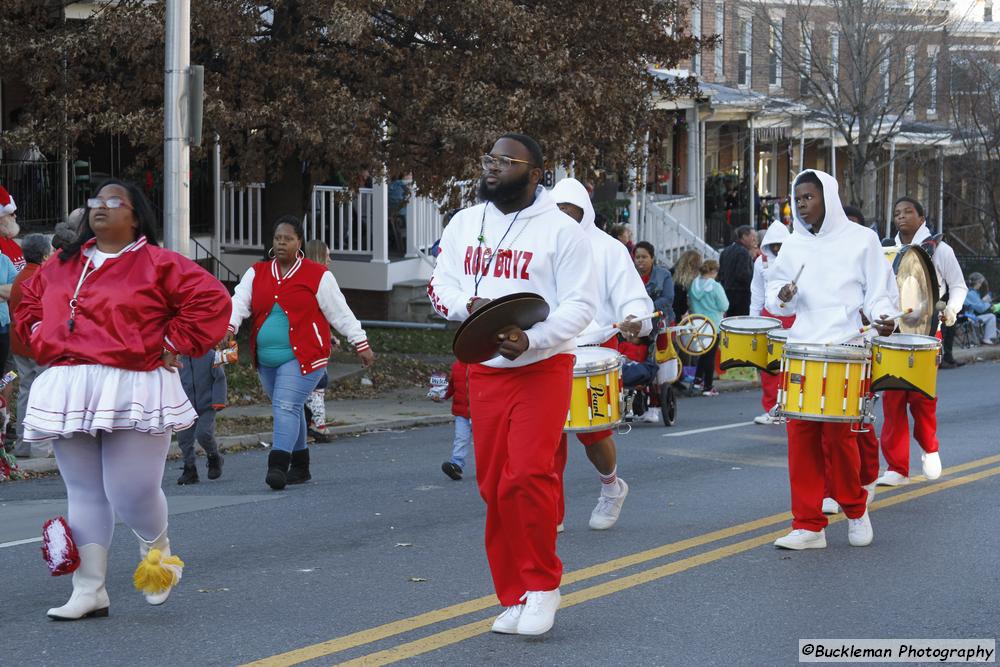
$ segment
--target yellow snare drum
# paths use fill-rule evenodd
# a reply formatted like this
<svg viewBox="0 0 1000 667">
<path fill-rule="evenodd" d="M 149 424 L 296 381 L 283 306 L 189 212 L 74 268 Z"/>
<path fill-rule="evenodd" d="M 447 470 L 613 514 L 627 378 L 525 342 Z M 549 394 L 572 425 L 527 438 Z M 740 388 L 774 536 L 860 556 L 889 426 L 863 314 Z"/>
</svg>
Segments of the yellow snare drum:
<svg viewBox="0 0 1000 667">
<path fill-rule="evenodd" d="M 865 416 L 865 397 L 867 393 L 867 383 L 869 356 L 866 348 L 850 346 L 785 343 L 781 367 L 777 400 L 779 411 L 783 416 L 812 421 L 845 422 L 860 422 Z"/>
<path fill-rule="evenodd" d="M 772 374 L 777 374 L 780 369 L 783 352 L 788 336 L 788 329 L 772 329 L 767 332 L 767 358 L 766 371 Z"/>
<path fill-rule="evenodd" d="M 576 349 L 571 403 L 564 430 L 568 432 L 588 432 L 609 429 L 621 422 L 621 396 L 622 390 L 621 375 L 622 359 L 616 350 L 600 347 L 584 347 Z"/>
<path fill-rule="evenodd" d="M 934 337 L 912 334 L 893 334 L 887 337 L 879 336 L 872 340 L 872 362 L 871 391 L 898 390 L 918 391 L 931 399 L 936 397 L 937 372 L 941 357 L 941 342 Z"/>
<path fill-rule="evenodd" d="M 737 367 L 753 367 L 766 371 L 768 358 L 767 351 L 767 331 L 781 327 L 781 323 L 778 319 L 767 317 L 736 316 L 723 319 L 720 324 L 720 369 L 725 370 Z"/>
</svg>

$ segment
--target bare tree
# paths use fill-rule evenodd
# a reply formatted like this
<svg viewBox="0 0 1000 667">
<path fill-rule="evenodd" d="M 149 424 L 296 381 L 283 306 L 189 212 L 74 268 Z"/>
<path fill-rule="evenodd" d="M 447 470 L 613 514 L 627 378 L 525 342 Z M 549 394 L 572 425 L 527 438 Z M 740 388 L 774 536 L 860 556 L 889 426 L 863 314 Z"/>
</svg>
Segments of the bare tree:
<svg viewBox="0 0 1000 667">
<path fill-rule="evenodd" d="M 1000 230 L 997 225 L 1000 218 L 1000 59 L 995 52 L 979 52 L 952 59 L 950 85 L 948 90 L 955 136 L 961 143 L 964 153 L 960 159 L 953 161 L 953 168 L 947 193 L 962 219 L 968 220 L 970 216 L 982 235 L 979 239 L 965 238 L 966 243 L 972 245 L 978 240 L 992 254 L 1000 253 Z"/>
<path fill-rule="evenodd" d="M 875 173 L 887 164 L 886 147 L 900 134 L 904 122 L 914 115 L 917 99 L 925 99 L 937 83 L 939 64 L 933 46 L 943 44 L 949 14 L 932 1 L 870 0 L 793 0 L 784 3 L 771 0 L 748 0 L 744 9 L 768 31 L 768 53 L 772 70 L 777 66 L 793 85 L 783 84 L 785 93 L 814 109 L 813 119 L 830 127 L 847 145 L 846 196 L 852 204 L 873 210 Z"/>
</svg>

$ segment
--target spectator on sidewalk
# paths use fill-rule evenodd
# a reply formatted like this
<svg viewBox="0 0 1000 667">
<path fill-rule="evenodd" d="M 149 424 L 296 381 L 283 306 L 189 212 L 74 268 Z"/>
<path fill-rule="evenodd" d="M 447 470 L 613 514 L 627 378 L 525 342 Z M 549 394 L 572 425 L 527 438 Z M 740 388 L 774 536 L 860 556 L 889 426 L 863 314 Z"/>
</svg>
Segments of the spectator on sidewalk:
<svg viewBox="0 0 1000 667">
<path fill-rule="evenodd" d="M 19 383 L 18 387 L 17 406 L 18 423 L 16 428 L 17 442 L 14 452 L 15 456 L 26 458 L 36 455 L 43 457 L 52 456 L 52 446 L 50 442 L 44 441 L 35 445 L 33 453 L 32 444 L 24 441 L 22 420 L 27 406 L 30 389 L 35 378 L 47 368 L 38 364 L 34 359 L 29 345 L 18 336 L 16 330 L 12 327 L 10 333 L 10 344 Z M 15 278 L 11 289 L 9 303 L 10 312 L 15 314 L 22 297 L 22 284 L 37 272 L 41 265 L 52 253 L 52 246 L 43 234 L 29 234 L 23 240 L 22 249 L 26 263 L 25 267 Z"/>
<path fill-rule="evenodd" d="M 729 305 L 728 316 L 745 316 L 749 314 L 750 302 L 750 288 L 753 275 L 753 255 L 756 249 L 756 235 L 750 226 L 739 226 L 735 231 L 735 241 L 724 249 L 719 258 L 719 272 L 718 277 L 724 289 Z"/>
<path fill-rule="evenodd" d="M 178 444 L 183 454 L 183 471 L 177 482 L 178 486 L 200 482 L 196 466 L 196 441 L 206 453 L 208 479 L 213 480 L 221 476 L 224 459 L 218 447 L 215 437 L 216 414 L 225 407 L 227 399 L 227 379 L 222 366 L 215 366 L 215 349 L 199 357 L 179 356 L 180 365 L 179 374 L 184 391 L 198 416 L 191 427 L 177 433 Z"/>
<path fill-rule="evenodd" d="M 0 251 L 9 258 L 18 272 L 25 267 L 25 260 L 21 248 L 14 239 L 20 232 L 20 227 L 16 221 L 16 206 L 13 198 L 4 187 L 0 184 Z"/>
<path fill-rule="evenodd" d="M 611 226 L 610 235 L 621 242 L 628 249 L 630 253 L 634 251 L 635 246 L 633 242 L 631 228 L 626 224 L 616 224 Z"/>
<path fill-rule="evenodd" d="M 712 260 L 706 260 L 699 269 L 699 277 L 694 280 L 689 291 L 689 302 L 691 311 L 703 315 L 712 321 L 717 331 L 723 315 L 730 306 L 726 293 L 717 279 L 719 272 L 719 262 Z M 719 393 L 713 388 L 716 363 L 716 356 L 720 337 L 717 336 L 714 344 L 707 352 L 698 358 L 694 387 L 695 392 L 700 388 L 703 396 L 715 396 Z"/>
<path fill-rule="evenodd" d="M 703 261 L 701 254 L 694 249 L 683 252 L 671 270 L 674 288 L 674 297 L 672 308 L 678 322 L 689 312 L 688 291 L 694 279 L 698 277 L 700 267 Z"/>
<path fill-rule="evenodd" d="M 432 391 L 431 398 L 436 402 L 452 398 L 452 413 L 455 418 L 455 431 L 451 456 L 449 460 L 442 463 L 441 469 L 451 479 L 457 481 L 462 479 L 466 460 L 472 444 L 472 424 L 470 415 L 469 404 L 468 371 L 465 363 L 456 360 L 451 368 L 445 393 L 443 397 Z"/>
<path fill-rule="evenodd" d="M 996 315 L 992 312 L 993 304 L 988 284 L 982 273 L 974 272 L 967 277 L 969 290 L 965 298 L 964 305 L 966 316 L 975 323 L 982 323 L 982 335 L 981 340 L 982 344 L 992 345 L 997 343 L 997 326 Z"/>
<path fill-rule="evenodd" d="M 673 279 L 670 272 L 656 263 L 655 258 L 655 249 L 649 242 L 641 241 L 635 247 L 633 254 L 634 263 L 646 290 L 647 294 L 653 302 L 654 310 L 662 312 L 662 318 L 669 322 L 673 321 L 674 311 L 673 313 L 674 290 Z M 653 331 L 658 330 L 654 321 Z"/>
<path fill-rule="evenodd" d="M 326 266 L 304 258 L 304 227 L 297 216 L 287 215 L 276 220 L 270 254 L 275 259 L 255 263 L 244 275 L 233 294 L 233 311 L 224 345 L 232 340 L 244 319 L 251 317 L 250 351 L 265 391 L 272 402 L 274 422 L 273 447 L 269 454 L 265 481 L 274 490 L 284 489 L 287 484 L 301 483 L 311 479 L 309 450 L 306 445 L 307 427 L 303 406 L 327 370 L 331 349 L 331 325 L 346 335 L 364 366 L 369 367 L 375 359 L 365 332 L 349 307 L 333 275 Z"/>
</svg>

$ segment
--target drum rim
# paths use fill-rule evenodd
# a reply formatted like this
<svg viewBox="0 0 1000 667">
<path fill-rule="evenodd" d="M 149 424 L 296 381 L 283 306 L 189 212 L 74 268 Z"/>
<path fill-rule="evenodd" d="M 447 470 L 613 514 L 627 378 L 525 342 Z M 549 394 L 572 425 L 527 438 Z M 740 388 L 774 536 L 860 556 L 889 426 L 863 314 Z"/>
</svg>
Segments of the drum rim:
<svg viewBox="0 0 1000 667">
<path fill-rule="evenodd" d="M 778 330 L 770 329 L 767 332 L 767 337 L 770 341 L 772 338 L 772 334 L 782 334 L 773 336 L 774 341 L 783 338 L 787 344 L 787 338 L 791 330 L 783 328 Z"/>
<path fill-rule="evenodd" d="M 761 316 L 734 316 L 721 319 L 719 326 L 719 330 L 734 333 L 754 334 L 761 333 L 765 333 L 777 327 L 782 327 L 781 321 L 776 318 Z M 774 324 L 770 326 L 759 326 L 752 328 L 743 328 L 737 329 L 731 327 L 727 328 L 726 321 L 743 320 L 746 319 L 771 320 Z"/>
<path fill-rule="evenodd" d="M 624 418 L 620 416 L 618 420 L 602 424 L 597 424 L 585 427 L 564 427 L 563 431 L 566 432 L 580 433 L 587 432 L 596 432 L 608 430 L 621 424 L 624 420 Z"/>
<path fill-rule="evenodd" d="M 888 336 L 877 336 L 872 339 L 872 346 L 887 349 L 909 351 L 919 351 L 940 349 L 942 345 L 941 341 L 934 337 L 921 334 L 901 333 Z M 893 336 L 904 336 L 925 339 L 926 342 L 906 343 L 892 341 Z"/>
<path fill-rule="evenodd" d="M 781 357 L 795 360 L 844 361 L 863 362 L 870 359 L 870 354 L 867 348 L 841 345 L 832 345 L 809 343 L 790 343 L 786 342 Z M 800 352 L 800 348 L 811 348 Z"/>
<path fill-rule="evenodd" d="M 817 415 L 810 413 L 801 413 L 779 410 L 779 416 L 789 417 L 804 421 L 840 422 L 845 423 L 861 423 L 863 420 L 863 416 L 849 417 L 845 416 L 841 417 Z"/>
<path fill-rule="evenodd" d="M 596 352 L 600 354 L 597 358 L 587 361 L 581 364 L 577 362 L 574 363 L 573 372 L 573 377 L 585 377 L 620 369 L 623 365 L 623 358 L 619 351 L 610 348 L 596 347 L 585 347 L 578 350 L 587 349 L 589 354 Z M 579 360 L 580 356 L 575 351 L 574 355 L 575 359 Z"/>
</svg>

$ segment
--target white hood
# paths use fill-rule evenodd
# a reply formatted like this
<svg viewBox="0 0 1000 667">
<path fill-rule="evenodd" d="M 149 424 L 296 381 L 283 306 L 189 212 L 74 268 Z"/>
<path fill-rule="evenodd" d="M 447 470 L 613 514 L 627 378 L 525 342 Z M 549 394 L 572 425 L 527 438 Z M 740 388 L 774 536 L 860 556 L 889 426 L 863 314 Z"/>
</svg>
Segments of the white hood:
<svg viewBox="0 0 1000 667">
<path fill-rule="evenodd" d="M 568 203 L 576 206 L 583 211 L 583 218 L 580 222 L 581 228 L 586 232 L 595 227 L 595 213 L 590 196 L 584 185 L 574 178 L 564 178 L 553 187 L 550 193 L 551 198 L 557 205 L 561 203 Z"/>
<path fill-rule="evenodd" d="M 765 286 L 767 310 L 780 316 L 795 315 L 796 319 L 789 333 L 789 342 L 840 344 L 857 336 L 862 325 L 859 311 L 863 310 L 870 321 L 898 310 L 898 292 L 894 287 L 890 265 L 885 259 L 879 241 L 870 231 L 850 221 L 844 213 L 835 178 L 823 172 L 811 170 L 818 176 L 822 185 L 826 209 L 825 219 L 818 234 L 812 234 L 807 225 L 795 214 L 795 233 L 789 235 L 768 272 Z M 783 306 L 777 297 L 781 288 L 797 278 L 798 294 Z"/>
<path fill-rule="evenodd" d="M 787 228 L 782 222 L 776 221 L 769 226 L 760 245 L 762 253 L 767 256 L 769 262 L 773 261 L 776 255 L 771 247 L 774 244 L 783 244 L 788 238 L 791 235 Z"/>
</svg>

